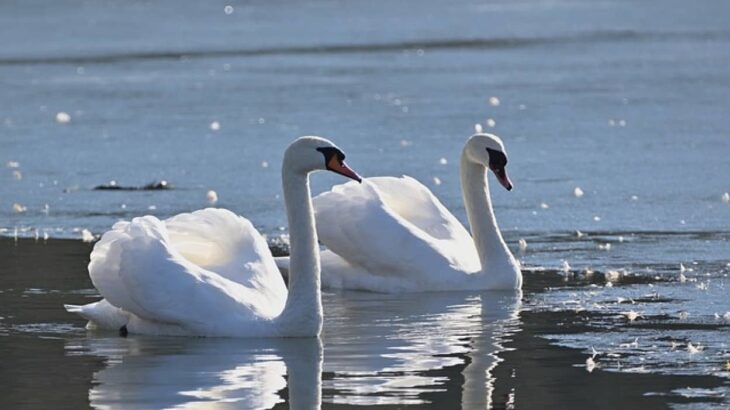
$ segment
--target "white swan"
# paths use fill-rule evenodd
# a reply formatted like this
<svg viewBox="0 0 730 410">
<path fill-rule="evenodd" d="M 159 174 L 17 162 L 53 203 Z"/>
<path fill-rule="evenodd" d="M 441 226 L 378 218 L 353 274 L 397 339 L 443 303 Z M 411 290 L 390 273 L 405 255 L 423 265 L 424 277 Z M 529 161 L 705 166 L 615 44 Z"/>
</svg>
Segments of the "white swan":
<svg viewBox="0 0 730 410">
<path fill-rule="evenodd" d="M 323 321 L 320 290 L 320 265 L 309 185 L 309 173 L 315 170 L 327 169 L 360 181 L 359 176 L 345 165 L 343 153 L 330 141 L 317 137 L 303 137 L 294 141 L 285 152 L 282 167 L 282 181 L 291 239 L 291 272 L 288 292 L 265 241 L 248 220 L 221 209 L 206 209 L 187 214 L 181 214 L 164 221 L 151 216 L 135 218 L 130 222 L 119 222 L 95 245 L 89 266 L 90 278 L 105 299 L 83 306 L 66 305 L 66 310 L 79 314 L 90 321 L 91 326 L 142 334 L 253 337 L 311 337 L 319 335 Z"/>
<path fill-rule="evenodd" d="M 476 134 L 467 141 L 461 156 L 461 182 L 467 214 L 474 238 L 425 186 L 409 176 L 368 178 L 361 184 L 348 183 L 336 186 L 314 199 L 318 233 L 321 241 L 328 249 L 322 252 L 322 283 L 324 287 L 365 290 L 380 292 L 405 292 L 459 290 L 521 289 L 522 278 L 519 265 L 504 242 L 493 212 L 485 170 L 491 169 L 505 188 L 511 190 L 512 186 L 505 171 L 507 159 L 502 141 L 496 136 L 488 134 Z M 289 260 L 277 257 L 277 265 L 286 273 Z"/>
</svg>

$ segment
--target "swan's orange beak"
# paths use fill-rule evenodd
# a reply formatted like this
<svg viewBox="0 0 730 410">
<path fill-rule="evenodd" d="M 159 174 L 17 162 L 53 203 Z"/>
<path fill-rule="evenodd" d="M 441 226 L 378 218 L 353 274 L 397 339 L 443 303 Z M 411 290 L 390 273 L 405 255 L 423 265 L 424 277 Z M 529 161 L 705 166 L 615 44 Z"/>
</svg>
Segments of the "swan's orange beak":
<svg viewBox="0 0 730 410">
<path fill-rule="evenodd" d="M 336 156 L 332 156 L 332 158 L 328 161 L 327 165 L 327 169 L 334 172 L 357 181 L 361 183 L 363 179 L 343 161 L 340 161 Z"/>
<path fill-rule="evenodd" d="M 500 184 L 509 191 L 511 191 L 513 187 L 512 183 L 507 175 L 506 171 L 507 170 L 503 167 L 499 168 L 492 168 L 492 170 L 495 174 Z"/>
</svg>

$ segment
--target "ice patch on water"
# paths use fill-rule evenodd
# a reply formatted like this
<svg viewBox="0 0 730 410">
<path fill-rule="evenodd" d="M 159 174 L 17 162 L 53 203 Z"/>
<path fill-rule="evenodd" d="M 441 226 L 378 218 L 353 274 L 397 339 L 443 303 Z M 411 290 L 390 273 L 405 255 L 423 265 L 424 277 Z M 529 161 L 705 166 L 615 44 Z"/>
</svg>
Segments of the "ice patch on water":
<svg viewBox="0 0 730 410">
<path fill-rule="evenodd" d="M 578 349 L 586 353 L 601 370 L 636 373 L 650 373 L 670 375 L 711 375 L 730 379 L 730 368 L 726 370 L 723 366 L 730 358 L 730 345 L 727 341 L 727 335 L 730 325 L 720 312 L 726 312 L 730 306 L 726 291 L 730 283 L 724 275 L 725 269 L 709 273 L 713 286 L 706 290 L 684 286 L 676 281 L 658 282 L 606 288 L 574 288 L 556 289 L 542 294 L 527 309 L 540 311 L 563 312 L 567 315 L 576 315 L 574 320 L 582 326 L 588 326 L 590 330 L 568 334 L 554 334 L 544 336 L 556 345 Z M 586 361 L 586 369 L 592 368 Z M 666 271 L 671 272 L 672 268 L 668 266 Z"/>
</svg>

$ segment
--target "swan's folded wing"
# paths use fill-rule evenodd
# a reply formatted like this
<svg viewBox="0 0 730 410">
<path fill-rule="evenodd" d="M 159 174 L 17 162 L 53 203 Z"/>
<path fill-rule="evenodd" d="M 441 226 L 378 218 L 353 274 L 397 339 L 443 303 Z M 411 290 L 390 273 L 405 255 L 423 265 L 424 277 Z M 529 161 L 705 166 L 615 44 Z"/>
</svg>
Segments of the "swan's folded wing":
<svg viewBox="0 0 730 410">
<path fill-rule="evenodd" d="M 283 303 L 278 305 L 276 297 L 217 274 L 193 263 L 175 250 L 164 223 L 155 217 L 135 218 L 132 222 L 118 224 L 103 236 L 92 253 L 89 271 L 95 286 L 110 303 L 149 321 L 181 324 L 189 328 L 210 331 L 210 325 L 223 326 L 237 320 L 273 317 L 283 309 Z"/>
<path fill-rule="evenodd" d="M 273 298 L 278 298 L 281 304 L 285 303 L 287 291 L 266 241 L 259 233 L 250 221 L 225 209 L 208 208 L 190 213 L 180 214 L 164 221 L 172 247 L 186 259 L 198 266 L 221 276 L 268 294 Z"/>
<path fill-rule="evenodd" d="M 362 184 L 350 183 L 336 186 L 330 191 L 317 196 L 314 201 L 319 239 L 331 250 L 351 264 L 364 268 L 373 274 L 387 276 L 399 274 L 405 276 L 418 272 L 442 272 L 446 269 L 478 269 L 478 257 L 472 240 L 464 228 L 433 195 L 426 187 L 411 178 L 378 177 L 366 179 Z"/>
</svg>

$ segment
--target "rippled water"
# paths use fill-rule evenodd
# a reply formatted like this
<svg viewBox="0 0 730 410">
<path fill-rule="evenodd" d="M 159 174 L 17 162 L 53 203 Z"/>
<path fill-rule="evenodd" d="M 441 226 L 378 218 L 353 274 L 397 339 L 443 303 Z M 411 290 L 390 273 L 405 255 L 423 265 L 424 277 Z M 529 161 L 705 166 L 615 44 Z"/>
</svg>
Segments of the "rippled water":
<svg viewBox="0 0 730 410">
<path fill-rule="evenodd" d="M 602 403 L 598 408 L 617 408 L 643 403 L 650 408 L 689 404 L 702 407 L 727 405 L 730 313 L 727 297 L 727 267 L 709 276 L 686 270 L 685 281 L 626 273 L 525 270 L 525 292 L 455 292 L 391 295 L 356 292 L 324 292 L 325 323 L 322 339 L 264 339 L 249 340 L 124 336 L 84 330 L 85 321 L 60 309 L 63 303 L 84 303 L 99 298 L 85 272 L 90 245 L 75 241 L 0 240 L 0 269 L 4 277 L 0 289 L 0 342 L 3 365 L 0 369 L 0 403 L 9 408 L 45 408 L 50 400 L 68 408 L 165 408 L 208 404 L 234 408 L 315 407 L 374 405 L 479 408 L 581 408 L 588 399 Z M 588 372 L 586 359 L 594 360 L 595 368 Z"/>
<path fill-rule="evenodd" d="M 423 181 L 465 222 L 457 169 L 460 147 L 478 122 L 504 138 L 510 158 L 508 170 L 517 189 L 508 193 L 494 186 L 492 194 L 507 241 L 531 271 L 523 302 L 482 309 L 491 299 L 478 294 L 394 297 L 363 294 L 327 295 L 327 331 L 320 345 L 138 338 L 127 339 L 87 335 L 57 305 L 96 297 L 85 278 L 85 251 L 52 252 L 47 266 L 24 278 L 18 269 L 37 257 L 1 242 L 8 255 L 0 285 L 0 332 L 5 349 L 29 357 L 49 348 L 48 364 L 69 368 L 73 378 L 48 378 L 86 392 L 93 405 L 121 405 L 126 400 L 152 400 L 172 406 L 196 400 L 259 400 L 262 407 L 293 399 L 298 390 L 284 374 L 299 365 L 307 383 L 321 383 L 320 397 L 304 390 L 303 401 L 324 403 L 422 405 L 458 398 L 479 407 L 489 400 L 501 407 L 530 396 L 581 403 L 582 395 L 559 384 L 542 389 L 505 368 L 547 372 L 521 364 L 517 351 L 544 361 L 554 353 L 523 334 L 576 350 L 555 369 L 576 364 L 574 378 L 595 396 L 594 382 L 637 383 L 645 400 L 669 400 L 675 405 L 727 405 L 727 328 L 730 207 L 721 197 L 730 190 L 730 127 L 725 119 L 730 104 L 729 3 L 720 1 L 527 1 L 385 2 L 232 3 L 227 15 L 223 3 L 65 1 L 0 3 L 0 170 L 0 236 L 81 238 L 83 229 L 99 235 L 117 220 L 150 213 L 163 217 L 207 206 L 206 191 L 217 190 L 220 205 L 244 215 L 271 238 L 286 233 L 278 170 L 284 146 L 300 134 L 328 135 L 347 151 L 350 164 L 365 176 L 409 174 Z M 97 191 L 92 188 L 113 181 L 129 187 L 166 179 L 173 189 L 160 191 Z M 317 193 L 342 179 L 316 174 L 312 185 Z M 598 351 L 594 373 L 584 371 L 592 346 Z M 27 365 L 28 378 L 56 370 Z M 168 370 L 174 364 L 202 371 L 194 374 Z M 514 336 L 513 350 L 499 348 L 508 333 Z M 55 121 L 59 111 L 71 116 L 68 124 Z M 509 364 L 487 372 L 500 356 Z M 554 317 L 572 330 L 546 324 Z M 254 373 L 271 382 L 252 383 Z M 621 278 L 606 287 L 605 276 Z M 60 269 L 65 283 L 53 284 Z M 526 240 L 526 249 L 518 251 L 518 239 Z M 703 349 L 687 353 L 689 342 Z"/>
</svg>

